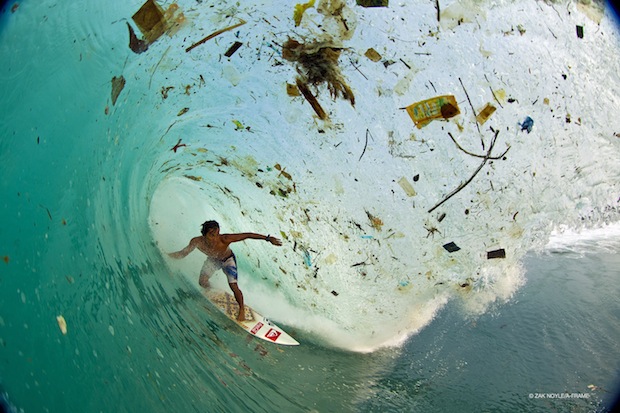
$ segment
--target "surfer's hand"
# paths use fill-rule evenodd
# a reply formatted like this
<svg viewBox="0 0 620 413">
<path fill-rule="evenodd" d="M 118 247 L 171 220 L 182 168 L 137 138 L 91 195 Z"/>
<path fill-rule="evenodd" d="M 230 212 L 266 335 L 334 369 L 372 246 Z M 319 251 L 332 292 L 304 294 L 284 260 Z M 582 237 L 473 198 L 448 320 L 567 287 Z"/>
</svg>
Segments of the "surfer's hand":
<svg viewBox="0 0 620 413">
<path fill-rule="evenodd" d="M 281 240 L 277 238 L 270 236 L 268 236 L 266 240 L 274 245 L 279 246 L 283 245 L 282 244 Z"/>
</svg>

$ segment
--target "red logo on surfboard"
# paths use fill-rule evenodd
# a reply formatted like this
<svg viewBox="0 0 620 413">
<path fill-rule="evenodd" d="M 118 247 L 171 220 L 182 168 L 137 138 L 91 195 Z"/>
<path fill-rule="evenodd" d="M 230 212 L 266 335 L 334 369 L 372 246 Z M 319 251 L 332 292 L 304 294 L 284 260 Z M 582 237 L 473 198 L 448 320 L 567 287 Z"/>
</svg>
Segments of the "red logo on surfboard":
<svg viewBox="0 0 620 413">
<path fill-rule="evenodd" d="M 281 334 L 282 333 L 278 331 L 273 329 L 271 329 L 266 333 L 265 337 L 270 340 L 274 342 L 276 341 Z"/>
<path fill-rule="evenodd" d="M 258 322 L 251 330 L 250 332 L 251 334 L 255 334 L 262 328 L 264 324 L 262 322 Z"/>
</svg>

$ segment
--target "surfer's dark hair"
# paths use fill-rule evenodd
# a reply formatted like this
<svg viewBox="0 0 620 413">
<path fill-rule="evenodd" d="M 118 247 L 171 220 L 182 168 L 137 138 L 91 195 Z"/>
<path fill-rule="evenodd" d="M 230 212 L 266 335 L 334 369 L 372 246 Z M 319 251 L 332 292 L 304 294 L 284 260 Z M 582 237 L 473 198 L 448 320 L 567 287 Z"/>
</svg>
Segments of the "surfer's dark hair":
<svg viewBox="0 0 620 413">
<path fill-rule="evenodd" d="M 217 222 L 213 220 L 209 221 L 205 221 L 202 225 L 202 229 L 201 231 L 202 235 L 205 235 L 212 230 L 215 229 L 219 228 L 219 226 L 218 222 Z"/>
</svg>

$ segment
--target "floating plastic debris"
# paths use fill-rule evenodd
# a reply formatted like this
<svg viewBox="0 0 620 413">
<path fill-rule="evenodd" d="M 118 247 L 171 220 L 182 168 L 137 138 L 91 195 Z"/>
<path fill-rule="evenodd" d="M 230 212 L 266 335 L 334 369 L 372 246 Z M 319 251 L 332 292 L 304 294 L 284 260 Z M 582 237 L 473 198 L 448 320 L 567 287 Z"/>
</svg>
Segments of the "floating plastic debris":
<svg viewBox="0 0 620 413">
<path fill-rule="evenodd" d="M 66 335 L 67 333 L 67 325 L 66 321 L 62 315 L 59 315 L 56 317 L 58 325 L 63 335 Z"/>
<path fill-rule="evenodd" d="M 315 1 L 316 0 L 311 0 L 307 3 L 296 4 L 294 8 L 294 12 L 293 16 L 295 23 L 296 28 L 299 24 L 300 26 L 303 15 L 307 9 L 314 7 Z"/>
<path fill-rule="evenodd" d="M 454 242 L 451 242 L 444 245 L 443 246 L 444 249 L 451 253 L 454 252 L 459 251 L 461 248 L 457 246 Z"/>
<path fill-rule="evenodd" d="M 521 131 L 525 130 L 529 133 L 531 132 L 534 122 L 532 118 L 528 116 L 527 116 L 525 120 L 521 123 L 519 124 L 521 127 Z"/>
<path fill-rule="evenodd" d="M 174 34 L 186 20 L 183 14 L 176 3 L 172 3 L 165 12 L 154 0 L 147 0 L 132 17 L 132 19 L 144 36 L 144 39 L 139 39 L 131 25 L 127 22 L 129 33 L 129 47 L 133 52 L 138 54 L 147 51 L 151 43 L 153 43 L 166 32 L 170 35 Z"/>
<path fill-rule="evenodd" d="M 330 265 L 335 263 L 338 259 L 336 255 L 332 253 L 327 256 L 324 261 L 325 261 L 325 263 Z"/>
<path fill-rule="evenodd" d="M 164 14 L 164 18 L 166 22 L 167 34 L 170 36 L 174 35 L 181 27 L 186 21 L 184 14 L 176 3 L 172 3 L 168 8 Z"/>
<path fill-rule="evenodd" d="M 405 177 L 401 177 L 398 182 L 398 183 L 405 192 L 409 197 L 412 197 L 416 195 L 416 191 L 415 190 L 409 181 Z"/>
<path fill-rule="evenodd" d="M 477 122 L 481 125 L 485 123 L 489 118 L 496 110 L 494 106 L 489 103 L 488 102 L 485 106 L 476 117 Z"/>
<path fill-rule="evenodd" d="M 239 121 L 234 119 L 232 121 L 235 125 L 235 130 L 242 130 L 244 129 L 244 125 Z"/>
<path fill-rule="evenodd" d="M 455 98 L 453 95 L 444 95 L 417 102 L 409 106 L 404 107 L 418 129 L 419 129 L 427 125 L 432 121 L 436 119 L 448 119 L 461 113 Z"/>
<path fill-rule="evenodd" d="M 487 254 L 487 259 L 505 258 L 506 256 L 506 254 L 504 249 L 496 249 L 498 250 L 488 251 Z"/>
<path fill-rule="evenodd" d="M 304 261 L 307 267 L 311 267 L 311 258 L 309 252 L 306 250 L 304 250 Z"/>
<path fill-rule="evenodd" d="M 231 57 L 242 45 L 242 43 L 237 41 L 235 41 L 235 43 L 229 48 L 225 54 L 226 57 Z"/>
<path fill-rule="evenodd" d="M 403 293 L 407 292 L 413 288 L 413 284 L 408 280 L 401 280 L 398 284 L 397 289 L 398 291 Z"/>
<path fill-rule="evenodd" d="M 388 7 L 389 1 L 390 0 L 357 0 L 357 4 L 360 6 L 365 7 Z"/>
<path fill-rule="evenodd" d="M 296 97 L 301 95 L 299 88 L 295 85 L 288 83 L 286 85 L 287 95 L 292 97 Z"/>
<path fill-rule="evenodd" d="M 147 0 L 132 17 L 133 20 L 145 37 L 148 43 L 152 43 L 160 37 L 164 32 L 166 28 L 163 9 L 153 0 Z"/>
<path fill-rule="evenodd" d="M 382 57 L 375 49 L 371 48 L 370 48 L 365 52 L 365 56 L 369 59 L 374 62 L 376 62 L 380 61 Z"/>
</svg>

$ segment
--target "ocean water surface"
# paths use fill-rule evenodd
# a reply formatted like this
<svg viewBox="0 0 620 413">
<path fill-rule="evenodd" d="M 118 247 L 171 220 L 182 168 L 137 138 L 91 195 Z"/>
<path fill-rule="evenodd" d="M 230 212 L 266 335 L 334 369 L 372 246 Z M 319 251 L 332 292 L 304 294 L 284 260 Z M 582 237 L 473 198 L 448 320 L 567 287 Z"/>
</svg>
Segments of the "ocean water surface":
<svg viewBox="0 0 620 413">
<path fill-rule="evenodd" d="M 301 7 L 276 1 L 222 3 L 203 0 L 158 3 L 166 17 L 166 32 L 141 49 L 130 43 L 129 25 L 140 40 L 144 37 L 133 17 L 144 2 L 26 2 L 5 2 L 0 15 L 0 191 L 0 389 L 7 411 L 348 412 L 480 412 L 607 412 L 620 385 L 620 225 L 620 119 L 620 31 L 610 7 L 599 3 L 527 1 L 389 2 L 388 7 L 362 7 L 355 2 L 323 1 Z M 165 254 L 183 247 L 207 219 L 219 220 L 223 232 L 258 232 L 283 238 L 282 248 L 251 240 L 235 245 L 246 302 L 279 324 L 302 344 L 297 347 L 280 347 L 249 337 L 205 299 L 196 281 L 204 258 L 197 252 L 178 262 Z M 417 128 L 405 108 L 424 99 L 453 94 L 459 112 Z M 214 288 L 227 289 L 223 274 L 213 281 Z"/>
</svg>

